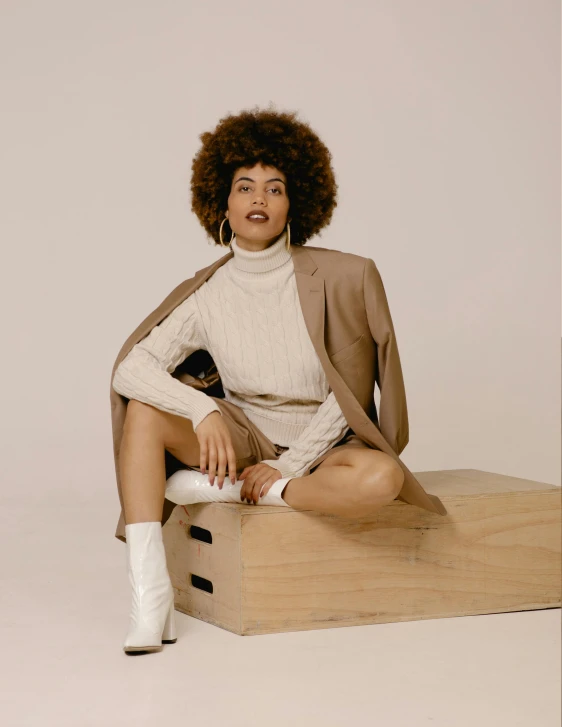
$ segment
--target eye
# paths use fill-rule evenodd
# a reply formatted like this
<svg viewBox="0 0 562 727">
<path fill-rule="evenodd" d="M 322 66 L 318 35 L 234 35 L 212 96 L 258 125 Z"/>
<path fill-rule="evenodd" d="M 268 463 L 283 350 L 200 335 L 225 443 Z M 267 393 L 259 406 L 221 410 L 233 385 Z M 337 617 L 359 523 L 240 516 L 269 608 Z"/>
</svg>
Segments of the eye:
<svg viewBox="0 0 562 727">
<path fill-rule="evenodd" d="M 282 194 L 281 190 L 277 188 L 271 188 L 271 191 L 277 192 L 278 194 Z M 250 187 L 248 186 L 241 186 L 238 191 L 242 191 L 246 189 L 250 189 Z"/>
</svg>

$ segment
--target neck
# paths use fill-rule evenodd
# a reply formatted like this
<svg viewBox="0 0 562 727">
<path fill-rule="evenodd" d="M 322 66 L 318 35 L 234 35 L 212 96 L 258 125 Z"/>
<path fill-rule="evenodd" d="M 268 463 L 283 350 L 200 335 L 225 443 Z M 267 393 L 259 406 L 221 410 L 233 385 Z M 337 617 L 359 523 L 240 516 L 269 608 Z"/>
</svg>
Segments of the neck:
<svg viewBox="0 0 562 727">
<path fill-rule="evenodd" d="M 234 237 L 231 243 L 231 248 L 234 255 L 232 262 L 237 269 L 247 272 L 263 273 L 277 268 L 286 263 L 292 258 L 291 253 L 286 246 L 287 234 L 286 229 L 276 241 L 263 250 L 253 251 L 240 247 Z"/>
</svg>

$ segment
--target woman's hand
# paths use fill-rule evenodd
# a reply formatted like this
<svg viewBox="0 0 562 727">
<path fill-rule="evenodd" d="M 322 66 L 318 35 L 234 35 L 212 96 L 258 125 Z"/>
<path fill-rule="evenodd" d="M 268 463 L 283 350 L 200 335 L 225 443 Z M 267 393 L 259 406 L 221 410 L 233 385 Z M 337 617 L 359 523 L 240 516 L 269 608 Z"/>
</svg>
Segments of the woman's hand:
<svg viewBox="0 0 562 727">
<path fill-rule="evenodd" d="M 217 411 L 213 411 L 202 420 L 195 430 L 200 449 L 200 470 L 205 475 L 208 460 L 208 472 L 210 484 L 213 485 L 218 463 L 218 486 L 221 490 L 226 474 L 226 466 L 228 461 L 229 476 L 232 483 L 236 483 L 236 457 L 229 430 L 221 414 Z"/>
<path fill-rule="evenodd" d="M 245 480 L 240 492 L 240 497 L 242 502 L 246 499 L 250 502 L 257 504 L 260 497 L 264 497 L 275 482 L 282 477 L 281 472 L 267 464 L 263 463 L 259 463 L 245 468 L 238 479 Z"/>
</svg>

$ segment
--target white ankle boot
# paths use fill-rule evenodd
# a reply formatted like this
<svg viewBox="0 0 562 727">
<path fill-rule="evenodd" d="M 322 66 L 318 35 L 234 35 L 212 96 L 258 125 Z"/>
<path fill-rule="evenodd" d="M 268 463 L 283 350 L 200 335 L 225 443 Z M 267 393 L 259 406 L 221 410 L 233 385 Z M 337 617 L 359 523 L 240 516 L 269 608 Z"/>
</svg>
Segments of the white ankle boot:
<svg viewBox="0 0 562 727">
<path fill-rule="evenodd" d="M 132 588 L 132 606 L 129 629 L 122 649 L 127 653 L 142 651 L 161 651 L 163 643 L 173 643 L 177 641 L 175 626 L 174 593 L 167 567 L 162 532 L 161 521 L 129 524 L 125 526 L 129 582 Z"/>
<path fill-rule="evenodd" d="M 183 505 L 204 502 L 235 502 L 239 504 L 244 504 L 240 498 L 240 493 L 244 480 L 238 480 L 233 484 L 227 475 L 224 480 L 222 490 L 218 486 L 218 479 L 215 475 L 214 485 L 210 485 L 209 474 L 203 474 L 197 470 L 181 469 L 176 472 L 166 480 L 165 498 L 175 503 Z M 257 504 L 262 505 L 273 505 L 290 507 L 281 496 L 286 485 L 294 477 L 285 477 L 275 481 L 265 496 L 260 497 Z"/>
</svg>

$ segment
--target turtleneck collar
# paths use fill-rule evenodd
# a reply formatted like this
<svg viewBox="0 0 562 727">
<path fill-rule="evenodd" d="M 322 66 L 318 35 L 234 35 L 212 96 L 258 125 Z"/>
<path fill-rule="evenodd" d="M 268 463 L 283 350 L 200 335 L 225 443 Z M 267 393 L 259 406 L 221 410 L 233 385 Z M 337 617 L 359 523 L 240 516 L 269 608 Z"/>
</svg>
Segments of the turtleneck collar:
<svg viewBox="0 0 562 727">
<path fill-rule="evenodd" d="M 270 271 L 288 262 L 292 257 L 291 252 L 287 250 L 286 244 L 287 234 L 286 228 L 277 241 L 265 249 L 260 251 L 249 251 L 239 247 L 234 236 L 231 245 L 231 249 L 234 255 L 231 261 L 236 268 L 242 271 L 247 272 L 261 273 Z"/>
</svg>

